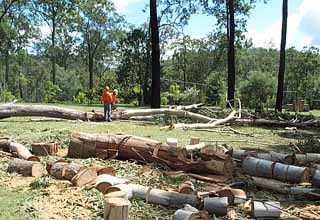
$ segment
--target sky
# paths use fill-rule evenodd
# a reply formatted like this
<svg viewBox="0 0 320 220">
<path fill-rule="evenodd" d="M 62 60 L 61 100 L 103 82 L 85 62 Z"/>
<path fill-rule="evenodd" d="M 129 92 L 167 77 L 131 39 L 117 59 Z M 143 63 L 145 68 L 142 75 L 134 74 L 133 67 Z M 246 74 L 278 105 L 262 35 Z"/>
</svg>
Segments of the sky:
<svg viewBox="0 0 320 220">
<path fill-rule="evenodd" d="M 320 47 L 320 0 L 288 0 L 288 19 L 287 42 L 287 47 L 294 47 L 301 49 L 305 46 L 315 46 Z M 267 48 L 271 46 L 276 47 L 280 46 L 282 11 L 282 0 L 268 0 L 270 1 L 266 4 L 259 2 L 251 12 L 248 22 L 246 36 L 252 39 L 253 45 L 256 47 L 265 47 Z M 142 12 L 146 7 L 147 0 L 112 0 L 114 3 L 118 12 L 126 17 L 129 22 L 137 25 L 138 26 L 147 20 L 148 14 Z M 185 33 L 194 38 L 200 38 L 205 37 L 208 33 L 214 29 L 215 21 L 214 17 L 202 15 L 194 15 L 189 22 L 188 26 L 184 28 Z"/>
</svg>

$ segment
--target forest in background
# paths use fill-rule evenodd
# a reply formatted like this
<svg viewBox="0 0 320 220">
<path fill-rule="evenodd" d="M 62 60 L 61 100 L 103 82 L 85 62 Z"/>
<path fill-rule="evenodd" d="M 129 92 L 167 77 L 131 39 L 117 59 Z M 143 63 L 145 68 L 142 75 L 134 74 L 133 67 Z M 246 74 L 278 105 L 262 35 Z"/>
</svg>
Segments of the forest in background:
<svg viewBox="0 0 320 220">
<path fill-rule="evenodd" d="M 145 21 L 141 21 L 142 25 L 132 24 L 117 13 L 112 2 L 108 0 L 91 1 L 87 0 L 66 0 L 53 2 L 44 0 L 22 1 L 0 1 L 0 102 L 6 102 L 16 99 L 26 102 L 71 102 L 79 104 L 100 103 L 100 96 L 105 85 L 119 90 L 119 102 L 138 105 L 150 105 L 152 71 L 151 62 L 151 39 L 147 13 Z M 227 74 L 228 28 L 225 27 L 226 7 L 218 1 L 213 5 L 201 4 L 206 1 L 177 1 L 185 7 L 168 0 L 163 0 L 158 3 L 161 57 L 161 104 L 186 104 L 200 102 L 205 102 L 210 105 L 225 106 L 227 93 Z M 235 4 L 236 24 L 235 40 L 236 56 L 236 97 L 240 99 L 245 107 L 257 109 L 273 106 L 275 102 L 279 61 L 278 45 L 271 45 L 269 49 L 253 47 L 250 39 L 245 39 L 246 23 L 251 9 L 257 4 L 264 4 L 260 1 L 246 0 L 236 0 Z M 298 50 L 292 47 L 286 50 L 285 103 L 291 103 L 296 98 L 303 99 L 311 106 L 320 99 L 320 52 L 318 48 L 311 47 Z M 203 39 L 193 39 L 182 32 L 192 14 L 203 13 L 214 16 L 217 21 L 212 32 Z M 50 32 L 44 35 L 42 30 L 46 27 Z"/>
</svg>

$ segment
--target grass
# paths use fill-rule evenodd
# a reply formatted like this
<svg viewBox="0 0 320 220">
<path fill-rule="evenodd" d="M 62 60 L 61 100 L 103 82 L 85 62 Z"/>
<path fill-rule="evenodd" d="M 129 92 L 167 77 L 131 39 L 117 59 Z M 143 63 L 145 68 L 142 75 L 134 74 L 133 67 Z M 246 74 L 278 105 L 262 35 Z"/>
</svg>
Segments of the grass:
<svg viewBox="0 0 320 220">
<path fill-rule="evenodd" d="M 111 123 L 104 123 L 69 121 L 46 121 L 39 122 L 31 121 L 29 116 L 21 118 L 9 118 L 0 120 L 0 137 L 8 137 L 29 147 L 31 143 L 45 141 L 57 141 L 63 149 L 68 147 L 70 134 L 75 131 L 92 132 L 101 132 L 122 133 L 141 136 L 165 142 L 167 137 L 173 137 L 178 139 L 179 145 L 184 145 L 189 143 L 191 137 L 195 136 L 200 137 L 202 141 L 206 141 L 214 145 L 219 144 L 224 144 L 230 147 L 249 147 L 278 150 L 288 150 L 289 143 L 299 143 L 299 141 L 312 137 L 320 137 L 320 131 L 315 130 L 303 131 L 287 131 L 283 129 L 256 127 L 234 127 L 232 128 L 245 133 L 252 134 L 252 136 L 189 130 L 160 130 L 158 125 L 152 125 L 134 122 L 115 121 Z M 39 204 L 47 202 L 55 203 L 64 202 L 66 196 L 69 198 L 70 194 L 75 193 L 69 185 L 61 185 L 61 182 L 45 177 L 33 180 L 30 187 L 22 189 L 18 187 L 8 187 L 8 185 L 0 184 L 0 220 L 17 219 L 26 219 L 27 214 L 32 206 L 33 196 L 38 194 L 34 192 L 41 192 L 41 196 L 37 198 Z M 185 179 L 181 178 L 169 178 L 165 176 L 159 166 L 152 164 L 147 166 L 115 160 L 108 160 L 104 161 L 96 159 L 88 159 L 84 160 L 73 160 L 84 165 L 100 164 L 114 167 L 117 171 L 117 175 L 129 178 L 131 182 L 159 188 L 172 189 L 177 189 L 178 185 Z M 100 194 L 93 190 L 87 191 L 85 190 L 81 192 L 85 198 L 79 202 L 88 201 L 88 205 L 81 210 L 78 205 L 79 201 L 68 203 L 67 211 L 71 208 L 70 215 L 77 216 L 85 210 L 90 210 L 91 214 L 81 219 L 102 219 L 103 211 L 103 199 Z M 170 219 L 175 209 L 164 209 L 164 207 L 147 204 L 140 200 L 133 200 L 130 212 L 130 219 L 145 219 L 155 217 L 166 219 Z M 59 106 L 78 109 L 86 111 L 97 110 L 103 111 L 102 105 L 86 106 L 88 105 L 76 105 L 60 104 Z M 0 183 L 2 177 L 11 182 L 12 176 L 5 172 L 8 160 L 0 159 Z M 51 198 L 52 194 L 51 187 L 55 186 L 62 190 L 56 193 L 56 197 Z M 204 185 L 199 184 L 196 188 L 201 189 Z M 320 110 L 313 113 L 320 116 Z M 41 209 L 31 213 L 41 213 Z M 126 108 L 129 106 L 120 106 L 119 108 Z M 135 108 L 133 105 L 128 107 Z M 20 177 L 22 181 L 24 177 Z"/>
</svg>

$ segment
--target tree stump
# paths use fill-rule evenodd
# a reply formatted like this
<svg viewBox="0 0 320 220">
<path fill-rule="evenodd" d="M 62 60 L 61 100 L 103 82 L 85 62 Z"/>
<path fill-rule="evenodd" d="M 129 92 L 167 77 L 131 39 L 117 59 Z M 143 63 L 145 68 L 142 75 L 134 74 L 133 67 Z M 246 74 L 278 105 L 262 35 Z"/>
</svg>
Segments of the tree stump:
<svg viewBox="0 0 320 220">
<path fill-rule="evenodd" d="M 127 199 L 119 198 L 106 198 L 105 200 L 104 219 L 105 220 L 127 220 L 128 218 L 129 206 L 129 202 Z"/>
<path fill-rule="evenodd" d="M 39 177 L 43 175 L 43 169 L 40 162 L 30 161 L 18 159 L 13 159 L 15 160 L 10 161 L 7 171 L 10 173 L 11 173 L 15 172 L 24 176 L 26 176 Z"/>
</svg>

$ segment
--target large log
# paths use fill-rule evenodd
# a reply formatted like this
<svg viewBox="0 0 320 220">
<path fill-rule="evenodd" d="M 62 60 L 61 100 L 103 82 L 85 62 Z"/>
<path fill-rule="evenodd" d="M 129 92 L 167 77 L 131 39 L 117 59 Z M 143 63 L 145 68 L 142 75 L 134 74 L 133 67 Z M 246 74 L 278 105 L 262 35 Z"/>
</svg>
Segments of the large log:
<svg viewBox="0 0 320 220">
<path fill-rule="evenodd" d="M 40 162 L 23 160 L 17 158 L 11 161 L 10 162 L 7 171 L 10 173 L 15 172 L 24 176 L 26 176 L 39 177 L 43 175 L 43 169 Z"/>
<path fill-rule="evenodd" d="M 104 117 L 102 113 L 90 112 L 85 112 L 73 109 L 59 107 L 55 106 L 43 105 L 29 105 L 15 104 L 10 105 L 0 105 L 0 118 L 17 117 L 22 117 L 33 116 L 46 117 L 66 119 L 73 120 L 79 120 L 88 121 L 86 120 L 95 121 L 103 121 Z"/>
<path fill-rule="evenodd" d="M 145 163 L 161 163 L 166 165 L 173 169 L 194 173 L 203 173 L 223 175 L 230 175 L 233 171 L 233 162 L 230 156 L 217 157 L 216 155 L 209 160 L 203 160 L 199 159 L 195 161 L 188 158 L 186 150 L 182 148 L 172 147 L 165 143 L 163 143 L 149 139 L 135 136 L 127 135 L 103 134 L 72 133 L 68 154 L 69 157 L 78 158 L 86 158 L 95 156 L 106 159 L 110 158 L 114 159 L 115 158 L 126 160 L 134 160 Z"/>
</svg>

